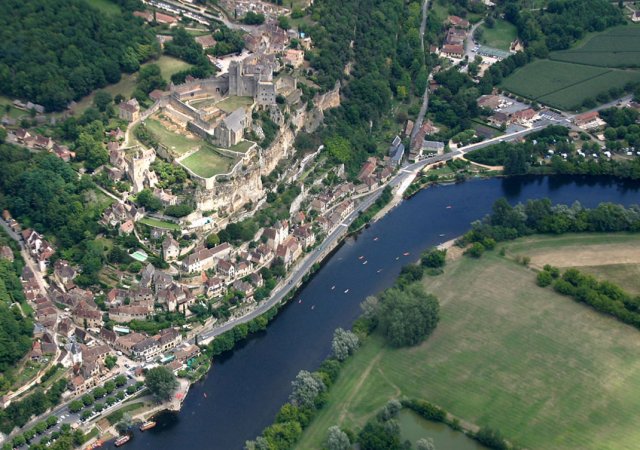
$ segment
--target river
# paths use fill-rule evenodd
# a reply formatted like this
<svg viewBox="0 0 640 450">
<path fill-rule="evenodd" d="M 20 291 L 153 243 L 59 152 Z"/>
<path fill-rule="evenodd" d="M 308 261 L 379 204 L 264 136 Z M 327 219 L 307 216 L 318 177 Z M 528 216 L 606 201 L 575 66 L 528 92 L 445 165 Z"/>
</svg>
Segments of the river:
<svg viewBox="0 0 640 450">
<path fill-rule="evenodd" d="M 383 218 L 357 236 L 346 241 L 270 325 L 267 331 L 241 345 L 229 355 L 215 360 L 212 370 L 205 379 L 193 386 L 179 414 L 163 414 L 158 420 L 159 426 L 143 434 L 138 431 L 125 448 L 164 450 L 187 447 L 191 450 L 219 449 L 226 450 L 241 449 L 246 440 L 255 438 L 265 426 L 271 423 L 281 405 L 286 401 L 290 391 L 290 382 L 301 369 L 314 370 L 329 353 L 332 334 L 336 327 L 348 328 L 360 313 L 359 304 L 366 296 L 375 294 L 392 285 L 402 266 L 415 261 L 423 250 L 464 233 L 472 222 L 487 214 L 495 200 L 504 196 L 512 203 L 546 197 L 557 203 L 572 203 L 577 200 L 590 207 L 606 201 L 628 205 L 640 202 L 640 184 L 606 179 L 563 177 L 524 177 L 467 181 L 461 184 L 433 187 L 420 192 L 410 200 L 403 202 Z"/>
</svg>

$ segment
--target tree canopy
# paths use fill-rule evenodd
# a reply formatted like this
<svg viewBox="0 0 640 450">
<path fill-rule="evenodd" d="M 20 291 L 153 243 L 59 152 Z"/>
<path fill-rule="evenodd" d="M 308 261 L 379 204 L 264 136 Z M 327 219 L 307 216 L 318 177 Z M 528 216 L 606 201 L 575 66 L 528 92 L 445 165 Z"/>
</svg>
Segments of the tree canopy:
<svg viewBox="0 0 640 450">
<path fill-rule="evenodd" d="M 27 99 L 42 105 L 49 111 L 63 110 L 70 101 L 79 99 L 95 89 L 120 80 L 121 72 L 132 73 L 139 69 L 141 63 L 159 54 L 159 46 L 152 32 L 144 27 L 142 20 L 129 13 L 105 15 L 82 0 L 5 0 L 0 3 L 0 93 L 12 97 Z"/>
<path fill-rule="evenodd" d="M 159 401 L 169 401 L 178 387 L 178 382 L 172 371 L 168 368 L 164 366 L 160 366 L 148 370 L 145 376 L 145 382 L 147 387 L 154 397 Z"/>
</svg>

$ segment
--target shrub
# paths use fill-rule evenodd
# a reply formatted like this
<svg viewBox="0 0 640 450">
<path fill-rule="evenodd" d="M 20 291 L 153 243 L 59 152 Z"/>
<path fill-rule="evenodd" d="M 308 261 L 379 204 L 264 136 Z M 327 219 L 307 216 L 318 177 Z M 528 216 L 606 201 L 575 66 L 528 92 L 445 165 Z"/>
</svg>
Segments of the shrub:
<svg viewBox="0 0 640 450">
<path fill-rule="evenodd" d="M 550 273 L 546 271 L 542 271 L 537 274 L 537 276 L 536 281 L 539 287 L 546 287 L 550 285 L 552 283 L 553 279 Z"/>
</svg>

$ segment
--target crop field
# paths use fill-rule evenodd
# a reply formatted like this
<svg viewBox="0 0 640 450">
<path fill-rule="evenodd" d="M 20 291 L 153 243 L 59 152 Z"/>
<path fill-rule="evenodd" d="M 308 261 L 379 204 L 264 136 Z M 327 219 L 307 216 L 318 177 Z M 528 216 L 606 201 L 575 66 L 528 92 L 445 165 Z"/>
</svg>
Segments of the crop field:
<svg viewBox="0 0 640 450">
<path fill-rule="evenodd" d="M 213 148 L 207 145 L 205 145 L 198 151 L 181 161 L 180 163 L 201 177 L 208 178 L 218 174 L 227 173 L 235 162 L 233 159 L 222 155 Z"/>
<path fill-rule="evenodd" d="M 502 82 L 502 87 L 518 95 L 562 109 L 569 110 L 578 109 L 587 98 L 593 98 L 600 92 L 607 91 L 613 87 L 622 88 L 630 81 L 640 81 L 640 71 L 611 69 L 549 60 L 537 60 L 516 71 Z"/>
<path fill-rule="evenodd" d="M 545 246 L 537 242 L 530 249 L 523 240 L 508 244 L 507 258 L 493 251 L 476 260 L 464 257 L 448 262 L 443 275 L 424 279 L 426 289 L 438 297 L 441 305 L 441 321 L 433 335 L 418 347 L 395 349 L 387 347 L 380 336 L 373 334 L 346 364 L 328 396 L 328 402 L 304 433 L 296 449 L 322 449 L 328 427 L 335 424 L 356 430 L 363 426 L 389 399 L 404 396 L 424 399 L 437 404 L 464 421 L 497 429 L 514 443 L 529 449 L 636 449 L 640 434 L 635 419 L 640 407 L 640 336 L 637 330 L 535 284 L 535 272 L 509 259 L 509 253 L 516 251 L 533 256 Z M 557 240 L 546 249 L 559 249 L 563 242 Z M 572 252 L 580 245 L 568 241 Z"/>
<path fill-rule="evenodd" d="M 584 43 L 572 49 L 551 53 L 550 59 L 574 63 L 613 68 L 640 67 L 640 27 L 633 25 L 612 28 L 587 39 Z"/>
</svg>

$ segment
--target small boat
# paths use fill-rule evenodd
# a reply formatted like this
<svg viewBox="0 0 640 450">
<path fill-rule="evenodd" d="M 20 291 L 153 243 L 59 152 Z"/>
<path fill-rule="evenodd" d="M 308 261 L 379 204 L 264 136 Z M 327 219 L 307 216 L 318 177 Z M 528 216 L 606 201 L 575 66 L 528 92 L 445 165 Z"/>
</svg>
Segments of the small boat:
<svg viewBox="0 0 640 450">
<path fill-rule="evenodd" d="M 383 269 L 379 269 L 378 268 L 377 273 L 381 273 Z"/>
<path fill-rule="evenodd" d="M 96 440 L 94 443 L 90 444 L 87 448 L 88 450 L 92 450 L 101 447 L 103 443 L 101 440 Z"/>
<path fill-rule="evenodd" d="M 204 398 L 207 398 L 207 394 L 205 391 L 203 394 Z"/>
<path fill-rule="evenodd" d="M 399 256 L 394 259 L 399 260 Z"/>
<path fill-rule="evenodd" d="M 346 295 L 349 291 L 349 289 L 346 289 L 344 292 Z"/>
<path fill-rule="evenodd" d="M 377 241 L 378 241 L 378 239 L 380 238 L 376 237 L 372 240 Z"/>
<path fill-rule="evenodd" d="M 154 421 L 147 421 L 140 426 L 140 431 L 145 431 L 150 429 L 156 426 L 156 422 Z"/>
<path fill-rule="evenodd" d="M 336 286 L 334 284 L 331 288 L 331 290 L 334 290 Z"/>
<path fill-rule="evenodd" d="M 312 305 L 311 308 L 311 310 L 314 310 L 315 309 L 315 305 Z"/>
<path fill-rule="evenodd" d="M 450 205 L 446 206 L 446 209 L 451 209 L 452 207 L 453 206 Z"/>
<path fill-rule="evenodd" d="M 446 235 L 444 234 L 439 234 L 440 237 L 444 237 Z"/>
<path fill-rule="evenodd" d="M 409 252 L 405 252 L 404 251 L 403 256 L 408 256 L 411 254 Z"/>
<path fill-rule="evenodd" d="M 300 298 L 298 303 L 301 304 L 302 302 L 302 301 Z"/>
<path fill-rule="evenodd" d="M 115 446 L 118 447 L 119 447 L 127 443 L 131 439 L 129 435 L 125 435 L 120 437 L 115 441 Z"/>
<path fill-rule="evenodd" d="M 368 262 L 366 259 L 363 263 L 363 265 L 366 265 Z"/>
<path fill-rule="evenodd" d="M 361 260 L 365 257 L 363 256 L 361 256 L 357 259 Z"/>
</svg>

